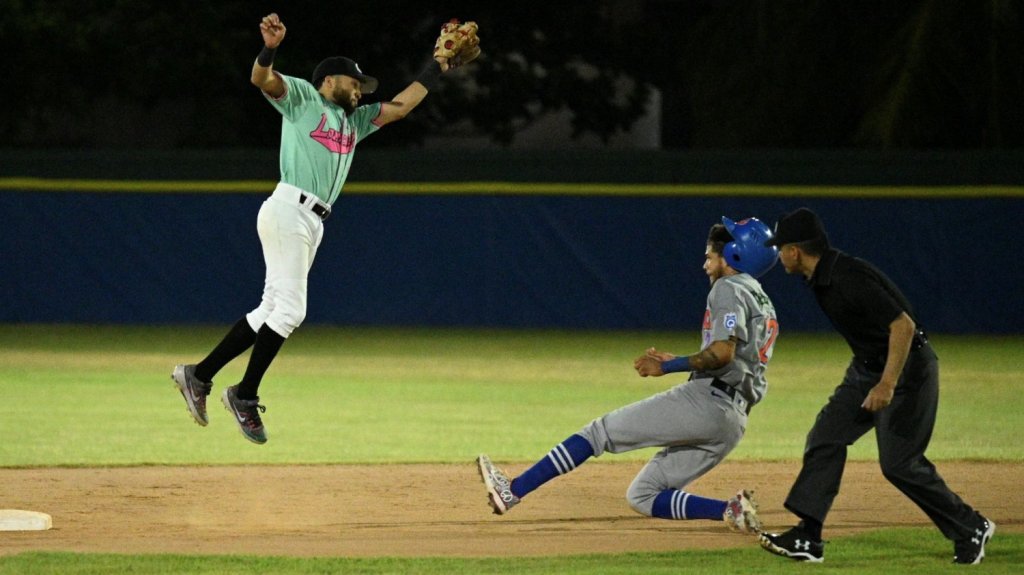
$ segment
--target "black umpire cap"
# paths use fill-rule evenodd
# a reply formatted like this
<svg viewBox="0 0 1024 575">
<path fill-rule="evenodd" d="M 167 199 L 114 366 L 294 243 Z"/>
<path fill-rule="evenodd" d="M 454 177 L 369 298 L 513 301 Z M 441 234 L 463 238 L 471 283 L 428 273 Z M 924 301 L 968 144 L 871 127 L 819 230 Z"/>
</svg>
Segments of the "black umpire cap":
<svg viewBox="0 0 1024 575">
<path fill-rule="evenodd" d="M 807 208 L 800 208 L 790 213 L 784 215 L 776 222 L 774 236 L 765 242 L 764 246 L 781 246 L 785 244 L 798 243 L 819 239 L 827 239 L 827 235 L 820 219 L 814 212 Z"/>
<path fill-rule="evenodd" d="M 373 93 L 377 88 L 379 83 L 376 78 L 363 74 L 357 63 L 346 57 L 337 56 L 327 58 L 320 62 L 316 67 L 312 76 L 312 84 L 318 88 L 321 80 L 327 76 L 336 75 L 346 75 L 355 78 L 361 82 L 360 93 L 367 94 Z"/>
</svg>

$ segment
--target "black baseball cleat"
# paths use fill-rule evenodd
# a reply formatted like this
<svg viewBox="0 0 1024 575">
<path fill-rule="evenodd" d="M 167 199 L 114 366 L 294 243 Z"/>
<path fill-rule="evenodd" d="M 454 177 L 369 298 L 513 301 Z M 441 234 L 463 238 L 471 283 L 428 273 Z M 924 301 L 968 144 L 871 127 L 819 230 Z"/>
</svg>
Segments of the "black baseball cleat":
<svg viewBox="0 0 1024 575">
<path fill-rule="evenodd" d="M 227 410 L 233 415 L 241 433 L 248 440 L 257 444 L 263 444 L 267 442 L 267 436 L 259 412 L 265 412 L 266 408 L 258 403 L 258 398 L 254 400 L 245 400 L 237 397 L 238 384 L 225 389 L 222 395 L 222 402 Z"/>
<path fill-rule="evenodd" d="M 189 412 L 197 424 L 204 426 L 208 426 L 208 418 L 206 404 L 207 396 L 211 393 L 212 383 L 204 383 L 195 376 L 195 365 L 177 365 L 173 371 L 171 377 L 185 401 Z"/>
<path fill-rule="evenodd" d="M 824 543 L 819 540 L 814 540 L 798 527 L 794 527 L 784 533 L 778 534 L 762 533 L 759 540 L 761 546 L 766 550 L 772 553 L 799 561 L 805 561 L 815 563 L 823 562 Z"/>
<path fill-rule="evenodd" d="M 953 563 L 958 564 L 980 564 L 985 556 L 985 546 L 994 534 L 997 526 L 991 521 L 979 515 L 980 523 L 975 529 L 974 534 L 970 537 L 955 542 L 954 550 L 955 554 Z"/>
</svg>

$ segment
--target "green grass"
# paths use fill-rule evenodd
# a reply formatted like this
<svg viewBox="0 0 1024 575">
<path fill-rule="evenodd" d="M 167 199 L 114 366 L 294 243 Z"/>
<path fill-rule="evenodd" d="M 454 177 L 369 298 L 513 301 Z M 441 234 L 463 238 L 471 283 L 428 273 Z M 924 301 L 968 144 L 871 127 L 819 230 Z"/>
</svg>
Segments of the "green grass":
<svg viewBox="0 0 1024 575">
<path fill-rule="evenodd" d="M 597 416 L 683 381 L 681 375 L 641 379 L 631 368 L 633 357 L 649 346 L 689 353 L 698 347 L 697 335 L 675 333 L 303 328 L 290 339 L 266 377 L 261 392 L 270 442 L 262 447 L 241 442 L 217 396 L 211 396 L 209 428 L 192 424 L 168 376 L 174 363 L 198 361 L 223 335 L 223 327 L 107 327 L 6 325 L 0 333 L 0 466 L 279 463 L 429 462 L 468 461 L 481 451 L 497 454 L 505 461 L 532 461 Z M 934 338 L 943 370 L 939 418 L 929 455 L 933 459 L 1024 460 L 1024 445 L 1009 440 L 1024 429 L 1012 398 L 1024 395 L 1024 373 L 1017 364 L 1022 338 L 946 337 Z M 814 417 L 842 376 L 850 352 L 834 335 L 783 335 L 769 371 L 770 388 L 766 400 L 753 411 L 746 436 L 731 459 L 798 459 Z M 230 364 L 217 378 L 216 392 L 241 378 L 245 357 Z M 874 459 L 876 452 L 872 433 L 851 448 L 851 459 Z M 651 456 L 649 450 L 614 457 L 618 460 L 641 460 Z"/>
<path fill-rule="evenodd" d="M 193 425 L 168 377 L 174 363 L 198 361 L 219 339 L 227 327 L 129 327 L 0 325 L 0 467 L 77 465 L 445 462 L 468 461 L 483 450 L 509 461 L 531 462 L 596 416 L 681 382 L 680 376 L 641 379 L 631 369 L 633 357 L 649 346 L 689 354 L 699 343 L 695 333 L 302 328 L 288 341 L 261 388 L 271 442 L 257 447 L 243 441 L 213 396 L 209 428 Z M 798 565 L 755 549 L 527 558 L 385 558 L 371 559 L 26 553 L 0 557 L 0 574 L 173 573 L 677 573 L 791 573 L 799 570 L 870 575 L 913 570 L 929 573 L 963 572 L 948 563 L 952 549 L 932 528 L 879 531 L 841 539 L 828 546 L 825 565 Z M 933 341 L 942 361 L 942 391 L 938 422 L 928 455 L 933 459 L 1024 460 L 1018 398 L 1024 394 L 1024 371 L 1018 366 L 1024 337 L 937 337 Z M 782 335 L 769 371 L 769 397 L 752 413 L 746 437 L 730 459 L 795 460 L 801 456 L 804 437 L 815 416 L 841 378 L 850 353 L 835 335 Z M 980 572 L 1017 573 L 1024 562 L 1024 534 L 999 532 Z M 245 364 L 241 357 L 217 377 L 218 390 L 239 380 Z M 875 459 L 874 437 L 868 435 L 850 450 L 851 459 Z M 618 460 L 647 459 L 650 450 L 612 457 Z"/>
<path fill-rule="evenodd" d="M 743 549 L 526 558 L 305 558 L 151 555 L 127 557 L 119 555 L 54 553 L 27 553 L 0 558 L 0 575 L 83 575 L 117 573 L 173 573 L 243 575 L 260 573 L 318 575 L 338 573 L 353 574 L 430 574 L 445 575 L 453 573 L 577 574 L 590 573 L 613 574 L 694 574 L 707 575 L 738 574 L 780 575 L 801 572 L 843 575 L 886 575 L 897 572 L 926 573 L 930 575 L 961 574 L 966 567 L 951 565 L 951 546 L 932 529 L 888 529 L 845 538 L 826 547 L 826 562 L 818 565 L 805 565 L 771 555 L 753 546 Z M 1017 574 L 1024 559 L 1024 534 L 997 534 L 982 565 L 970 569 L 989 574 Z"/>
</svg>

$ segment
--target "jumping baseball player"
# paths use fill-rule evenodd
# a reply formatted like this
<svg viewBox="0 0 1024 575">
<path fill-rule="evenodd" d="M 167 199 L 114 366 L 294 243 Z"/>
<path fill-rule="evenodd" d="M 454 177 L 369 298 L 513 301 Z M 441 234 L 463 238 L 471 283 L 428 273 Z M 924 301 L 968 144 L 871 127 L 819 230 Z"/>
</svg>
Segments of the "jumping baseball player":
<svg viewBox="0 0 1024 575">
<path fill-rule="evenodd" d="M 282 74 L 273 69 L 274 56 L 287 31 L 277 14 L 269 14 L 260 24 L 264 46 L 252 67 L 251 81 L 282 116 L 280 160 L 281 181 L 259 210 L 257 226 L 266 266 L 266 277 L 261 304 L 239 320 L 213 351 L 197 364 L 175 366 L 172 377 L 196 423 L 207 426 L 206 397 L 211 393 L 213 377 L 229 362 L 252 346 L 253 350 L 241 383 L 225 388 L 221 400 L 233 416 L 245 439 L 261 445 L 268 439 L 259 413 L 264 411 L 257 394 L 261 380 L 287 337 L 304 321 L 307 307 L 307 276 L 323 236 L 324 225 L 346 181 L 358 143 L 384 126 L 408 115 L 437 84 L 442 72 L 466 63 L 479 55 L 475 24 L 465 32 L 447 30 L 455 24 L 445 24 L 433 54 L 415 81 L 388 102 L 359 105 L 362 96 L 376 91 L 378 80 L 363 73 L 355 61 L 344 57 L 325 58 L 315 69 L 310 81 Z"/>
<path fill-rule="evenodd" d="M 626 493 L 631 507 L 641 514 L 666 519 L 699 519 L 724 520 L 733 531 L 759 533 L 760 523 L 750 491 L 742 490 L 728 500 L 710 499 L 683 490 L 723 460 L 744 436 L 749 410 L 765 396 L 767 383 L 764 376 L 779 330 L 773 305 L 756 279 L 776 263 L 777 251 L 762 244 L 773 235 L 766 225 L 753 217 L 737 222 L 722 217 L 723 224 L 716 224 L 709 230 L 703 268 L 711 283 L 702 327 L 703 339 L 700 353 L 680 357 L 651 348 L 633 363 L 641 377 L 690 371 L 689 382 L 599 417 L 558 445 L 523 474 L 511 480 L 483 454 L 476 460 L 494 514 L 504 514 L 541 485 L 574 469 L 589 459 L 605 452 L 618 453 L 654 446 L 663 447 L 638 474 Z"/>
</svg>

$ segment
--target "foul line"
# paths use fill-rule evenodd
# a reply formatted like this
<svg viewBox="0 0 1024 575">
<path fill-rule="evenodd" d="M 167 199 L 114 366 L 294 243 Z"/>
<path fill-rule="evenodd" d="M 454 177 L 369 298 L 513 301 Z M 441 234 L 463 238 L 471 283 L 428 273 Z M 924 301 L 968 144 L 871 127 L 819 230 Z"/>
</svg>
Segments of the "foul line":
<svg viewBox="0 0 1024 575">
<path fill-rule="evenodd" d="M 860 186 L 729 184 L 629 184 L 607 183 L 540 183 L 477 181 L 471 182 L 348 182 L 343 193 L 347 195 L 502 195 L 542 196 L 547 195 L 572 196 L 700 196 L 859 198 L 1024 198 L 1024 186 L 997 186 L 989 185 L 967 186 Z M 169 193 L 270 193 L 277 182 L 267 180 L 135 180 L 61 179 L 22 177 L 0 178 L 0 190 L 65 192 Z"/>
</svg>

